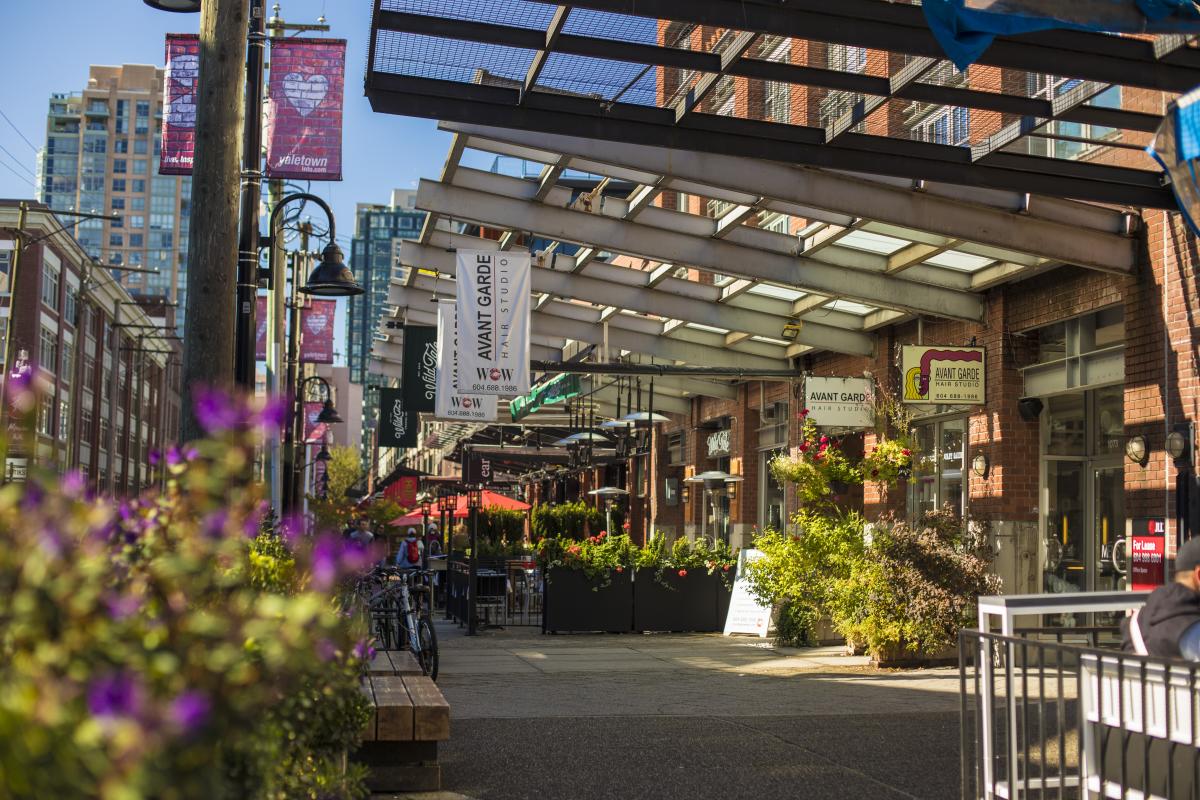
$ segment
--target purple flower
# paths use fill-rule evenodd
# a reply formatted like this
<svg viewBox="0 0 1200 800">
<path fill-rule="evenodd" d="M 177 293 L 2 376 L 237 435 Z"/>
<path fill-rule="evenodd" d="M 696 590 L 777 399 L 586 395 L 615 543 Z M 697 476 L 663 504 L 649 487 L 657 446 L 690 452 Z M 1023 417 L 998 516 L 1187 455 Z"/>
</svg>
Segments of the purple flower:
<svg viewBox="0 0 1200 800">
<path fill-rule="evenodd" d="M 285 516 L 281 521 L 278 527 L 279 534 L 287 543 L 292 544 L 303 535 L 306 529 L 306 520 L 302 514 L 296 513 Z"/>
<path fill-rule="evenodd" d="M 332 536 L 323 536 L 314 546 L 312 552 L 312 573 L 314 586 L 321 592 L 331 588 L 337 578 L 340 552 L 343 548 L 342 543 Z"/>
<path fill-rule="evenodd" d="M 105 604 L 110 615 L 115 619 L 124 619 L 133 615 L 141 608 L 141 599 L 130 595 L 113 595 L 105 598 Z"/>
<path fill-rule="evenodd" d="M 63 477 L 60 485 L 64 495 L 73 498 L 78 498 L 84 495 L 86 487 L 86 479 L 79 469 L 68 471 Z"/>
<path fill-rule="evenodd" d="M 183 451 L 183 457 L 188 461 L 194 461 L 199 455 L 199 450 L 194 445 L 190 445 Z"/>
<path fill-rule="evenodd" d="M 289 411 L 289 404 L 281 397 L 268 398 L 256 416 L 256 424 L 266 431 L 277 433 L 281 430 L 287 419 Z"/>
<path fill-rule="evenodd" d="M 94 716 L 102 718 L 129 717 L 135 716 L 141 710 L 143 699 L 142 688 L 135 678 L 127 672 L 117 672 L 98 678 L 91 683 L 88 690 L 88 709 Z"/>
<path fill-rule="evenodd" d="M 166 461 L 169 466 L 174 467 L 180 465 L 183 461 L 183 456 L 177 445 L 172 445 L 168 450 L 166 456 Z"/>
<path fill-rule="evenodd" d="M 194 690 L 190 690 L 182 693 L 171 702 L 169 713 L 171 719 L 187 732 L 193 732 L 204 725 L 207 721 L 211 713 L 211 703 L 204 693 Z"/>
<path fill-rule="evenodd" d="M 21 501 L 21 506 L 24 511 L 31 511 L 37 509 L 42 503 L 45 496 L 45 492 L 39 483 L 32 481 L 28 481 L 25 485 Z"/>
<path fill-rule="evenodd" d="M 216 434 L 239 427 L 244 421 L 244 414 L 237 401 L 225 392 L 210 389 L 199 392 L 195 404 L 195 412 L 197 420 L 207 433 Z"/>
<path fill-rule="evenodd" d="M 334 659 L 337 653 L 336 645 L 329 638 L 321 638 L 316 645 L 316 651 L 319 658 L 324 662 L 328 662 Z"/>
<path fill-rule="evenodd" d="M 150 465 L 155 467 L 159 465 L 162 459 L 162 453 L 157 449 L 151 449 L 148 455 L 148 460 Z"/>
<path fill-rule="evenodd" d="M 202 530 L 205 535 L 212 539 L 218 539 L 223 537 L 229 515 L 227 510 L 220 509 L 205 516 L 202 522 Z"/>
<path fill-rule="evenodd" d="M 57 558 L 62 555 L 63 547 L 63 538 L 57 530 L 45 524 L 39 531 L 39 541 L 43 549 L 48 556 L 52 558 Z"/>
<path fill-rule="evenodd" d="M 352 652 L 355 657 L 361 660 L 372 660 L 376 653 L 376 649 L 373 646 L 370 640 L 363 639 L 358 641 L 355 645 Z"/>
</svg>

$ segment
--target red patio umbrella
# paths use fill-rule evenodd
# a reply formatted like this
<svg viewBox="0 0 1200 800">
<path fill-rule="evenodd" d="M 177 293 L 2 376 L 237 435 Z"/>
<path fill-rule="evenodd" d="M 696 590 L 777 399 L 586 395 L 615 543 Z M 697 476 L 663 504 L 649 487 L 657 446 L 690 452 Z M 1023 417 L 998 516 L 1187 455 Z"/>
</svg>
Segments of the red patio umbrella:
<svg viewBox="0 0 1200 800">
<path fill-rule="evenodd" d="M 482 508 L 498 508 L 512 510 L 525 511 L 531 508 L 529 504 L 489 490 L 483 490 L 482 495 Z M 424 520 L 419 508 L 389 522 L 394 526 L 420 526 Z M 469 513 L 467 496 L 459 494 L 456 499 L 456 506 L 452 516 L 458 519 L 468 518 Z M 437 515 L 431 514 L 430 520 L 437 520 Z"/>
</svg>

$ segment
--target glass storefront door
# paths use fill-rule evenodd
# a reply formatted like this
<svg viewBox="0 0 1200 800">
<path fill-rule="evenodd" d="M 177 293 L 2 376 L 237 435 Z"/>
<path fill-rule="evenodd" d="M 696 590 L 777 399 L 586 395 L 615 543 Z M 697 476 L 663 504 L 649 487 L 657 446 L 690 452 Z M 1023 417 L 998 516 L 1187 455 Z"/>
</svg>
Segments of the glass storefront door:
<svg viewBox="0 0 1200 800">
<path fill-rule="evenodd" d="M 1048 399 L 1043 436 L 1043 538 L 1041 551 L 1044 592 L 1112 591 L 1125 589 L 1125 546 L 1124 469 L 1120 453 L 1123 412 L 1123 390 L 1117 386 Z M 1112 620 L 1096 617 L 1094 624 L 1109 625 Z M 1063 619 L 1060 623 L 1083 624 L 1082 620 Z"/>
</svg>

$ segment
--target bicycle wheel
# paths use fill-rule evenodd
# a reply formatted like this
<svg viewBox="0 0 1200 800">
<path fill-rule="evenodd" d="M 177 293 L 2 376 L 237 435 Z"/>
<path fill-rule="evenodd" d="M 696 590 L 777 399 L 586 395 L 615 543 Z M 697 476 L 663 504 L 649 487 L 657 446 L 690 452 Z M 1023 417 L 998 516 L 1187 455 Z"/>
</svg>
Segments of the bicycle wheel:
<svg viewBox="0 0 1200 800">
<path fill-rule="evenodd" d="M 418 620 L 418 639 L 420 646 L 420 651 L 418 655 L 418 661 L 424 674 L 428 675 L 431 679 L 437 681 L 439 660 L 438 653 L 438 647 L 435 630 L 429 620 L 424 617 Z"/>
</svg>

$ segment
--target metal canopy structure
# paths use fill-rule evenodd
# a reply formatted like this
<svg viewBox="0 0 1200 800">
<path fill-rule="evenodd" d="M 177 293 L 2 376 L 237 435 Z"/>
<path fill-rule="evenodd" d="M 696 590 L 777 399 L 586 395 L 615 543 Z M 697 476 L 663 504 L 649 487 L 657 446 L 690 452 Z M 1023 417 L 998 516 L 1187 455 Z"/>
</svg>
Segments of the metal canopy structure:
<svg viewBox="0 0 1200 800">
<path fill-rule="evenodd" d="M 1147 156 L 1140 167 L 1116 166 L 1076 158 L 1082 149 L 1142 148 L 1161 120 L 1157 115 L 1122 109 L 1113 94 L 1141 88 L 1181 93 L 1200 83 L 1200 52 L 1183 36 L 1131 37 L 1064 31 L 998 38 L 973 69 L 994 71 L 973 81 L 945 61 L 917 6 L 883 0 L 590 0 L 566 5 L 530 0 L 375 0 L 365 94 L 377 111 L 736 157 L 763 159 L 811 167 L 1141 207 L 1175 208 L 1172 196 Z M 737 101 L 732 82 L 747 79 L 760 87 L 762 109 Z M 922 125 L 941 112 L 956 132 L 952 137 L 929 131 Z M 968 125 L 973 114 L 1001 124 Z"/>
</svg>

